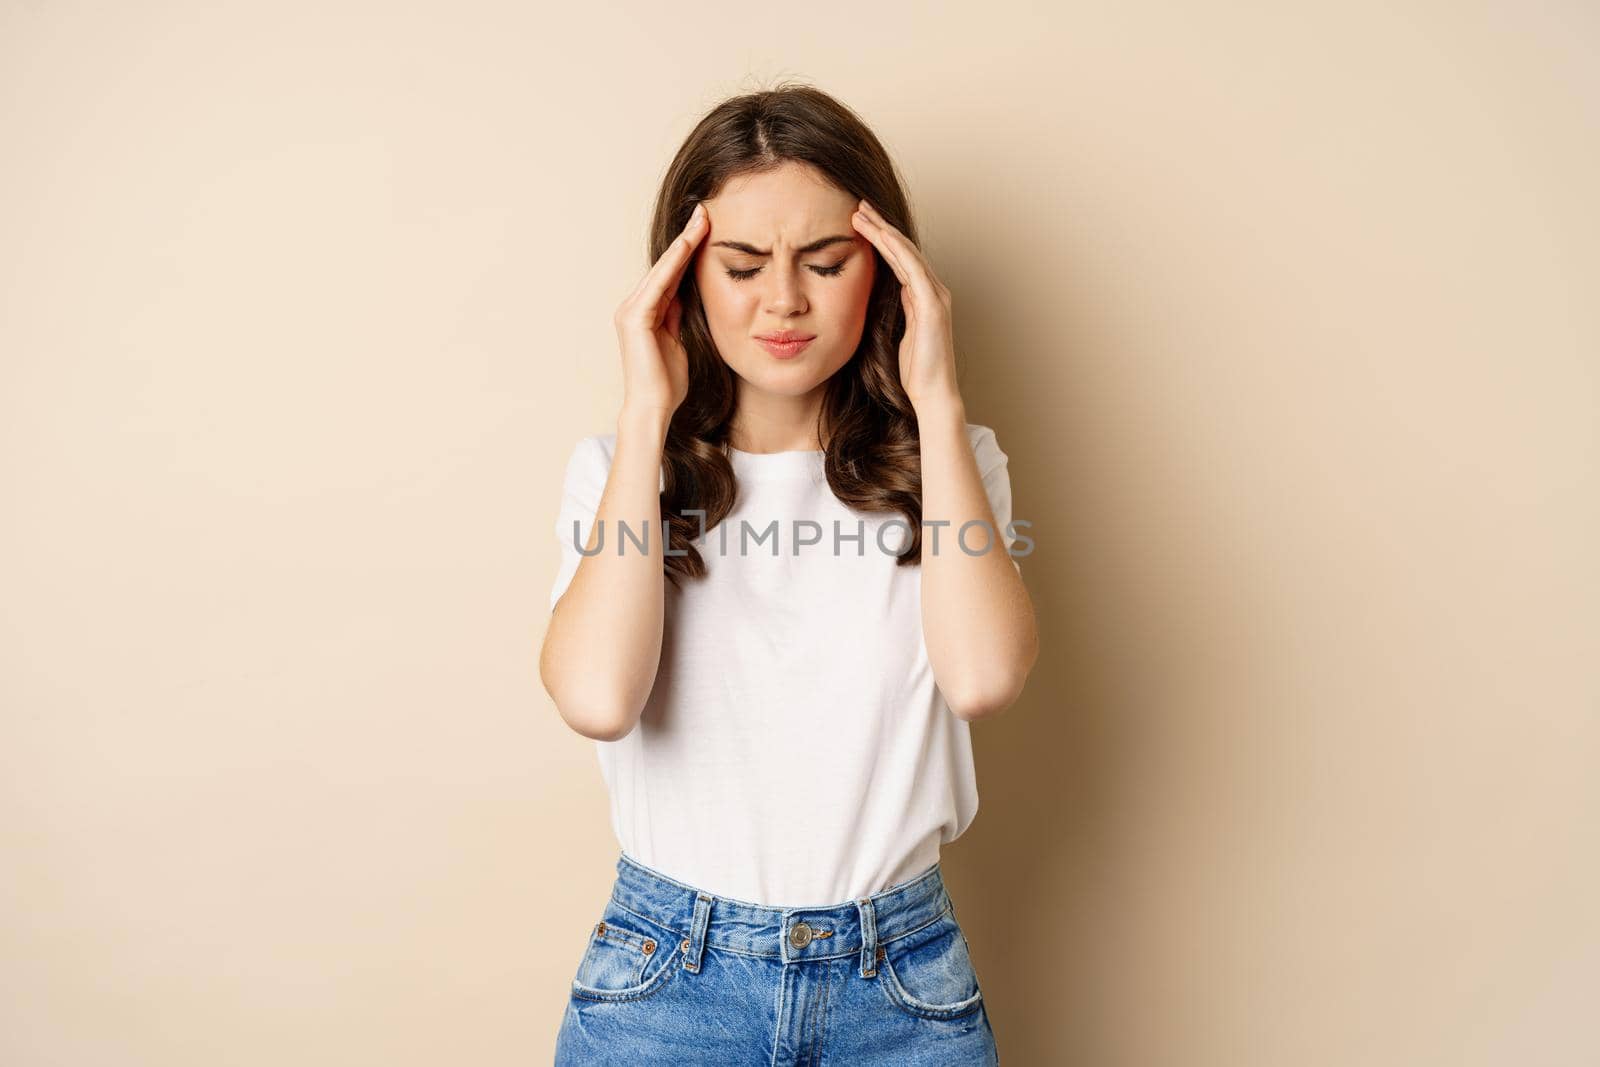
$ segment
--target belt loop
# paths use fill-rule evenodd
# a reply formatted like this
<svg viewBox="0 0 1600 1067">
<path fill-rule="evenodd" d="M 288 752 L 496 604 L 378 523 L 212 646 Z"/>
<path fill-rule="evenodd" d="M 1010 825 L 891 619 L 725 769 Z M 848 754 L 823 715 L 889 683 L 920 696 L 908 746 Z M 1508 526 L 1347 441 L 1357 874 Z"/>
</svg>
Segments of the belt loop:
<svg viewBox="0 0 1600 1067">
<path fill-rule="evenodd" d="M 709 915 L 713 898 L 703 893 L 697 893 L 693 911 L 693 915 L 689 937 L 684 940 L 682 947 L 684 954 L 683 966 L 685 970 L 695 973 L 699 973 L 709 920 Z"/>
<path fill-rule="evenodd" d="M 876 976 L 877 939 L 876 920 L 874 906 L 870 897 L 857 900 L 863 940 L 860 956 L 860 974 L 865 978 Z"/>
</svg>

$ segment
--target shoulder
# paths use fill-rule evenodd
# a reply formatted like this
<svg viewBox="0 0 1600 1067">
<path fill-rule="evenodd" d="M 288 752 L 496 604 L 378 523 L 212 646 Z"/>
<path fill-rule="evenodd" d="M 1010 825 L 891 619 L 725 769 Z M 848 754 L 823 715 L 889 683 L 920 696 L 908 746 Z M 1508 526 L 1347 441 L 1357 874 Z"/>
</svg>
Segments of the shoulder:
<svg viewBox="0 0 1600 1067">
<path fill-rule="evenodd" d="M 574 446 L 567 461 L 566 478 L 569 485 L 579 486 L 589 489 L 602 489 L 608 479 L 617 445 L 617 433 L 613 431 L 588 435 L 579 439 Z M 658 490 L 665 491 L 665 466 L 658 482 Z"/>
<path fill-rule="evenodd" d="M 1008 455 L 999 447 L 996 431 L 987 425 L 968 422 L 966 426 L 967 434 L 975 456 L 980 474 L 986 475 L 1008 461 Z"/>
<path fill-rule="evenodd" d="M 616 432 L 600 434 L 592 434 L 579 438 L 570 452 L 567 466 L 569 475 L 576 474 L 592 474 L 596 472 L 603 474 L 608 471 L 616 446 Z"/>
<path fill-rule="evenodd" d="M 588 508 L 595 506 L 609 476 L 611 460 L 615 444 L 615 434 L 589 434 L 579 438 L 569 451 L 564 470 L 563 481 L 568 497 Z"/>
</svg>

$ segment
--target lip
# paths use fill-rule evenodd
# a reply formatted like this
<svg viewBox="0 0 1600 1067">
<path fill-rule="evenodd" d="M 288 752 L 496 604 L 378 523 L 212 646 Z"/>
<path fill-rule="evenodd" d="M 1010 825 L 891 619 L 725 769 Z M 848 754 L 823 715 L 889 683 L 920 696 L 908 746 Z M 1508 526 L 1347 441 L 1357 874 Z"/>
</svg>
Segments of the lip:
<svg viewBox="0 0 1600 1067">
<path fill-rule="evenodd" d="M 815 340 L 815 335 L 808 335 L 795 331 L 783 331 L 766 335 L 759 335 L 754 339 L 774 356 L 781 359 L 794 358 Z"/>
</svg>

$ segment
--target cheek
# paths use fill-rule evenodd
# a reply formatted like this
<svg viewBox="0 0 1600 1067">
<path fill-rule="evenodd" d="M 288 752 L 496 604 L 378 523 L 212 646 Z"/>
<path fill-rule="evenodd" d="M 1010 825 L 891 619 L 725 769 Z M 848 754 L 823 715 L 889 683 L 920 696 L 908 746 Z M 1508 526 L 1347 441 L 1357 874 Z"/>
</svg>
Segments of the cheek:
<svg viewBox="0 0 1600 1067">
<path fill-rule="evenodd" d="M 837 286 L 834 304 L 835 312 L 840 319 L 851 322 L 859 322 L 864 318 L 870 298 L 873 284 L 873 272 L 869 270 L 853 272 L 849 280 L 839 279 L 845 283 Z"/>
<path fill-rule="evenodd" d="M 726 322 L 730 316 L 730 308 L 728 295 L 716 279 L 702 276 L 696 280 L 701 304 L 708 322 L 714 329 L 720 324 Z"/>
<path fill-rule="evenodd" d="M 714 327 L 720 324 L 736 324 L 746 317 L 749 298 L 718 268 L 697 273 L 696 280 L 701 302 L 708 322 Z"/>
</svg>

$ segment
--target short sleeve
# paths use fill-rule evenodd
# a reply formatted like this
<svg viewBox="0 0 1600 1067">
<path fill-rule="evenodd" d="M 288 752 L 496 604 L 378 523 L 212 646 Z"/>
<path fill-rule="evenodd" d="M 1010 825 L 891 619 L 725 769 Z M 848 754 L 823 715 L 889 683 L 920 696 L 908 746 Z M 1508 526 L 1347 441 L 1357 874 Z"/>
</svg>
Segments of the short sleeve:
<svg viewBox="0 0 1600 1067">
<path fill-rule="evenodd" d="M 553 613 L 559 599 L 569 586 L 583 557 L 581 549 L 587 546 L 598 508 L 609 474 L 611 456 L 602 434 L 582 438 L 571 453 L 566 467 L 562 494 L 555 530 L 560 549 L 560 561 L 550 596 L 550 609 Z"/>
<path fill-rule="evenodd" d="M 994 429 L 987 426 L 968 423 L 968 430 L 979 472 L 996 524 L 996 532 L 1009 554 L 1018 539 L 1008 528 L 1013 519 L 1013 505 L 1007 453 L 1000 449 Z M 1014 555 L 1010 558 L 1020 575 L 1021 569 L 1019 560 Z"/>
</svg>

